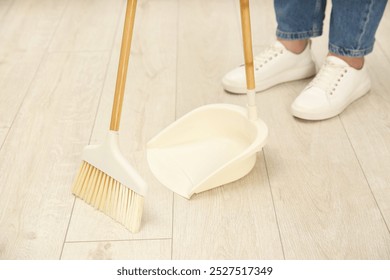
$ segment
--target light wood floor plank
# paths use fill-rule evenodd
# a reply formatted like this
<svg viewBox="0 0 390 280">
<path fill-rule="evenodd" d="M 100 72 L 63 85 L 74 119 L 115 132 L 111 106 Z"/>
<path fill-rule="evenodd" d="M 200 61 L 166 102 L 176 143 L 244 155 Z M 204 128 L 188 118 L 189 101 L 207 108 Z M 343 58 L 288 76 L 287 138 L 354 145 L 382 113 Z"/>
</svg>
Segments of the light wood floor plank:
<svg viewBox="0 0 390 280">
<path fill-rule="evenodd" d="M 125 1 L 115 0 L 116 1 L 94 0 L 69 0 L 69 4 L 64 14 L 52 41 L 49 48 L 50 52 L 57 51 L 102 51 L 111 50 L 112 44 L 114 38 L 118 20 Z"/>
<path fill-rule="evenodd" d="M 58 25 L 68 0 L 14 0 L 14 2 L 0 20 L 0 51 L 39 51 L 47 48 Z"/>
<path fill-rule="evenodd" d="M 74 200 L 70 192 L 70 187 L 79 162 L 79 152 L 89 139 L 99 96 L 102 88 L 106 67 L 109 57 L 107 53 L 85 53 L 81 54 L 57 54 L 46 56 L 0 153 L 0 259 L 59 259 Z"/>
<path fill-rule="evenodd" d="M 180 5 L 179 12 L 178 55 L 177 84 L 177 102 L 176 117 L 178 118 L 192 110 L 198 107 L 206 104 L 227 102 L 237 104 L 245 104 L 246 99 L 241 96 L 227 95 L 223 90 L 221 84 L 221 80 L 226 71 L 229 71 L 232 66 L 242 62 L 242 45 L 240 32 L 240 28 L 236 14 L 235 0 L 226 1 L 224 2 L 215 0 L 204 3 L 199 0 L 190 2 L 184 1 L 179 1 Z"/>
<path fill-rule="evenodd" d="M 31 52 L 27 53 L 21 52 L 0 52 L 0 128 L 0 148 L 8 132 L 32 81 L 36 73 L 43 55 L 43 52 Z"/>
<path fill-rule="evenodd" d="M 139 240 L 137 241 L 113 241 L 91 242 L 87 242 L 65 243 L 63 254 L 61 259 L 66 260 L 166 260 L 170 259 L 170 254 L 171 240 Z"/>
<path fill-rule="evenodd" d="M 374 52 L 378 48 L 382 49 L 383 53 L 387 58 L 389 61 L 390 59 L 390 41 L 388 37 L 389 30 L 390 26 L 390 6 L 388 3 L 387 5 L 384 14 L 380 23 L 377 31 L 375 44 L 374 47 Z"/>
<path fill-rule="evenodd" d="M 265 149 L 266 160 L 285 254 L 287 259 L 386 259 L 390 257 L 390 236 L 348 138 L 338 117 L 322 122 L 307 122 L 294 119 L 289 112 L 289 107 L 294 98 L 304 87 L 305 82 L 295 82 L 276 87 L 263 94 L 269 97 L 262 100 L 261 109 L 265 114 L 265 119 L 271 128 L 269 142 Z"/>
<path fill-rule="evenodd" d="M 14 1 L 15 0 L 2 0 L 0 3 L 0 23 L 1 21 L 3 16 L 8 12 Z"/>
<path fill-rule="evenodd" d="M 96 212 L 92 208 L 80 201 L 76 202 L 67 238 L 68 241 L 142 239 L 171 238 L 172 226 L 172 193 L 161 185 L 152 175 L 147 164 L 145 156 L 145 149 L 147 140 L 174 120 L 175 107 L 176 37 L 177 0 L 167 1 L 140 1 L 137 10 L 127 84 L 123 108 L 120 133 L 120 142 L 122 151 L 128 158 L 148 183 L 150 188 L 146 199 L 141 233 L 132 234 L 111 219 L 102 214 Z M 91 142 L 98 143 L 103 140 L 108 130 L 112 104 L 123 24 L 121 24 L 117 32 L 115 48 L 111 60 L 109 71 L 99 109 Z"/>
<path fill-rule="evenodd" d="M 257 164 L 252 172 L 241 180 L 201 194 L 195 195 L 189 201 L 176 195 L 174 207 L 175 212 L 174 219 L 173 242 L 173 259 L 282 259 L 283 256 L 270 193 L 264 164 L 260 153 Z"/>
<path fill-rule="evenodd" d="M 261 1 L 253 0 L 248 1 L 250 5 L 251 23 L 252 35 L 252 39 L 254 54 L 258 53 L 260 50 L 274 41 L 276 37 L 276 29 L 277 25 L 276 20 L 273 0 L 265 0 Z M 239 26 L 241 33 L 240 16 L 240 1 L 235 1 L 236 9 L 236 15 Z M 237 39 L 241 40 L 241 37 Z M 238 62 L 242 64 L 242 61 Z"/>
<path fill-rule="evenodd" d="M 173 259 L 208 259 L 283 258 L 282 250 L 268 182 L 266 168 L 261 152 L 254 170 L 243 179 L 219 188 L 194 196 L 188 200 L 175 195 L 174 206 L 173 252 Z M 242 59 L 242 45 L 235 1 L 180 1 L 177 82 L 178 80 L 177 113 L 178 117 L 199 106 L 211 103 L 231 103 L 244 105 L 246 101 L 245 96 L 235 96 L 226 94 L 222 89 L 220 82 L 223 75 L 234 65 Z"/>
</svg>

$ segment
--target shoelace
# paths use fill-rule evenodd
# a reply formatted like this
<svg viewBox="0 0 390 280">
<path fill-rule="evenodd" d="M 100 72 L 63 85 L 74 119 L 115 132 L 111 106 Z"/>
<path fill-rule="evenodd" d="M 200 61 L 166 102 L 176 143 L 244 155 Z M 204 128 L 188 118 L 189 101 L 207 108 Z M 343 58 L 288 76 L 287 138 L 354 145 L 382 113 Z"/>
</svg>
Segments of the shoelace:
<svg viewBox="0 0 390 280">
<path fill-rule="evenodd" d="M 346 73 L 348 72 L 347 67 L 342 65 L 338 65 L 330 62 L 325 62 L 316 76 L 309 84 L 308 87 L 317 87 L 324 90 L 328 94 L 326 96 L 333 95 L 337 87 Z"/>
<path fill-rule="evenodd" d="M 258 70 L 271 60 L 275 58 L 279 55 L 283 53 L 283 49 L 272 46 L 266 49 L 261 53 L 258 55 L 254 57 L 254 60 L 255 70 Z"/>
</svg>

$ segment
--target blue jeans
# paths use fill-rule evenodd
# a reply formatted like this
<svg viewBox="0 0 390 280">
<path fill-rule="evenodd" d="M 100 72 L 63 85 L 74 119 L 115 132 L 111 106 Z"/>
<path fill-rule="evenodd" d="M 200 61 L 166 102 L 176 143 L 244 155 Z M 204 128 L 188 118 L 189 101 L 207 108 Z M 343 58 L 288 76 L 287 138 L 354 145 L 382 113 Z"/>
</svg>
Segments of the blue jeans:
<svg viewBox="0 0 390 280">
<path fill-rule="evenodd" d="M 360 57 L 372 52 L 375 39 L 375 34 L 387 3 L 387 0 L 332 0 L 332 8 L 330 21 L 329 42 L 329 51 L 339 55 L 356 57 Z M 326 0 L 274 0 L 274 4 L 277 22 L 277 27 L 276 36 L 281 39 L 291 40 L 306 39 L 322 35 L 323 23 L 325 15 Z"/>
</svg>

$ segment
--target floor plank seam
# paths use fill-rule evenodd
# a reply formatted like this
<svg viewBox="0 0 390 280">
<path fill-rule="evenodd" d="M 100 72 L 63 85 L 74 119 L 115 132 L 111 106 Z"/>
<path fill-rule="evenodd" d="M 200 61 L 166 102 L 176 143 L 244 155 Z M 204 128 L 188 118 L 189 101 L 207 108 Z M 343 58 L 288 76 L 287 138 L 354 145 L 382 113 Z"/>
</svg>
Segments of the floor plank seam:
<svg viewBox="0 0 390 280">
<path fill-rule="evenodd" d="M 8 129 L 6 132 L 2 143 L 0 143 L 0 152 L 1 152 L 3 147 L 7 140 L 10 132 L 12 128 L 14 123 L 18 116 L 20 112 L 20 111 L 24 104 L 27 96 L 28 95 L 40 69 L 42 65 L 43 61 L 46 56 L 46 54 L 45 52 L 42 56 L 41 60 L 40 60 L 36 69 L 29 84 L 23 97 L 13 117 L 11 124 L 10 124 Z"/>
<path fill-rule="evenodd" d="M 71 0 L 67 0 L 67 1 L 62 11 L 57 24 L 53 31 L 53 32 L 49 41 L 45 49 L 45 54 L 50 53 L 50 47 L 54 39 L 55 35 L 57 32 L 61 22 L 62 22 L 63 19 L 66 11 L 68 9 Z"/>
<path fill-rule="evenodd" d="M 388 54 L 386 50 L 386 47 L 385 49 L 379 41 L 378 43 L 378 48 L 381 50 L 385 57 L 387 64 L 390 65 L 390 53 Z"/>
<path fill-rule="evenodd" d="M 382 45 L 379 39 L 376 43 L 376 47 L 380 49 L 381 49 L 382 53 L 384 54 L 385 58 L 388 61 L 386 62 L 390 64 L 390 57 L 388 53 L 387 53 L 385 48 Z"/>
<path fill-rule="evenodd" d="M 68 234 L 71 221 L 71 219 L 75 205 L 76 201 L 76 197 L 73 198 L 73 203 L 72 208 L 70 214 L 70 218 L 69 218 L 65 234 L 64 239 L 61 250 L 59 257 L 59 260 L 63 259 L 62 258 L 63 252 L 65 247 L 67 236 Z"/>
<path fill-rule="evenodd" d="M 344 123 L 341 117 L 339 115 L 340 121 L 341 123 L 345 132 L 350 145 L 353 151 L 355 157 L 360 169 L 362 172 L 368 187 L 373 198 L 378 209 L 382 219 L 386 227 L 389 234 L 390 236 L 390 230 L 389 226 L 386 221 L 385 217 L 373 191 L 370 183 L 367 177 L 363 167 L 359 158 L 357 154 L 353 144 L 345 127 Z"/>
<path fill-rule="evenodd" d="M 179 33 L 180 11 L 180 0 L 176 0 L 176 64 L 175 69 L 176 73 L 175 78 L 175 107 L 174 119 L 177 120 L 177 119 L 178 105 L 177 107 L 178 102 L 177 97 L 178 99 L 178 76 L 179 56 Z M 170 257 L 172 261 L 173 260 L 174 236 L 174 215 L 175 207 L 174 209 L 175 201 L 175 195 L 172 191 L 172 218 L 171 224 L 172 222 L 171 231 L 171 247 L 170 245 L 171 251 Z"/>
<path fill-rule="evenodd" d="M 8 129 L 2 143 L 0 143 L 0 151 L 2 150 L 3 146 L 7 139 L 10 131 L 11 130 L 15 120 L 19 114 L 20 110 L 24 104 L 25 100 L 31 89 L 31 87 L 41 67 L 42 63 L 47 55 L 49 47 L 54 37 L 54 35 L 57 31 L 59 24 L 60 23 L 62 19 L 66 9 L 69 4 L 69 0 L 67 2 L 67 3 L 62 12 L 59 20 L 57 26 L 56 26 L 50 39 L 48 44 L 44 50 L 40 61 L 37 67 L 35 72 L 32 76 L 32 78 L 28 86 L 20 104 Z M 13 1 L 13 2 L 7 10 L 6 14 L 15 3 L 15 1 Z M 15 52 L 14 53 L 20 53 L 20 51 L 19 51 Z M 29 51 L 25 52 L 23 53 L 29 53 Z"/>
<path fill-rule="evenodd" d="M 10 3 L 6 10 L 2 16 L 2 18 L 0 18 L 0 22 L 5 16 L 6 18 L 6 16 L 14 5 L 15 5 L 15 0 L 13 0 L 11 4 Z"/>
<path fill-rule="evenodd" d="M 76 244 L 89 243 L 93 243 L 112 242 L 132 242 L 151 241 L 158 241 L 171 240 L 171 238 L 167 238 L 169 237 L 165 238 L 144 238 L 146 239 L 141 238 L 137 239 L 138 238 L 132 239 L 121 239 L 115 240 L 117 239 L 97 240 L 86 240 L 80 241 L 82 240 L 74 241 L 67 241 L 63 244 Z"/>
<path fill-rule="evenodd" d="M 279 236 L 283 257 L 284 261 L 286 259 L 285 255 L 284 244 L 283 246 L 283 241 L 280 229 L 278 217 L 274 200 L 271 183 L 268 170 L 266 157 L 265 152 L 265 148 L 263 148 L 263 157 L 265 165 L 266 172 L 268 181 L 268 184 L 271 196 L 275 219 L 278 230 Z"/>
<path fill-rule="evenodd" d="M 173 259 L 173 252 L 174 230 L 174 203 L 175 199 L 174 201 L 175 196 L 173 192 L 172 194 L 172 218 L 171 235 L 171 252 L 170 256 L 172 261 Z"/>
<path fill-rule="evenodd" d="M 179 64 L 179 30 L 180 10 L 180 0 L 177 0 L 176 3 L 177 3 L 177 7 L 176 24 L 177 25 L 176 32 L 176 64 L 175 68 L 176 73 L 175 78 L 175 103 L 174 107 L 175 109 L 174 116 L 174 120 L 177 120 L 178 114 L 178 105 L 177 107 L 178 101 L 178 91 L 177 93 L 178 87 L 178 71 L 177 71 Z"/>
<path fill-rule="evenodd" d="M 112 49 L 105 49 L 101 50 L 58 50 L 52 51 L 48 50 L 47 53 L 50 54 L 95 54 L 108 53 L 112 51 Z"/>
<path fill-rule="evenodd" d="M 116 40 L 114 35 L 111 47 L 111 51 L 110 58 L 108 59 L 106 71 L 104 75 L 104 80 L 101 91 L 99 97 L 98 103 L 96 109 L 95 116 L 95 120 L 92 125 L 90 137 L 88 143 L 88 145 L 91 141 L 96 124 L 98 112 L 101 105 L 101 102 L 105 86 L 107 82 L 109 69 L 109 66 L 114 57 L 113 58 L 115 51 L 114 52 Z M 122 16 L 118 16 L 118 17 L 115 30 L 116 35 L 118 31 L 119 33 L 119 27 L 122 20 Z M 122 5 L 119 14 L 122 15 L 125 4 L 124 0 L 123 2 L 122 0 Z"/>
<path fill-rule="evenodd" d="M 175 78 L 175 106 L 174 119 L 177 120 L 177 119 L 178 105 L 177 107 L 178 102 L 177 97 L 178 99 L 178 71 L 177 71 L 179 63 L 179 33 L 180 11 L 180 0 L 176 0 L 176 64 L 175 69 L 176 73 Z M 174 235 L 174 213 L 175 209 L 174 207 L 175 199 L 175 195 L 172 191 L 172 218 L 171 224 L 172 222 L 171 229 L 171 247 L 170 245 L 171 250 L 170 259 L 173 260 Z"/>
</svg>

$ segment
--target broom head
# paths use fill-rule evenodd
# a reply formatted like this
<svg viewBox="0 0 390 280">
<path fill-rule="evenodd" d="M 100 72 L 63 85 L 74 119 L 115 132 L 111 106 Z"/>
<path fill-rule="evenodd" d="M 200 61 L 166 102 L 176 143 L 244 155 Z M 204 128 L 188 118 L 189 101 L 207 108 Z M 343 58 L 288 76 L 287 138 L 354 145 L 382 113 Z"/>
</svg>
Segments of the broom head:
<svg viewBox="0 0 390 280">
<path fill-rule="evenodd" d="M 121 153 L 119 148 L 118 131 L 110 131 L 104 143 L 100 145 L 89 145 L 84 149 L 82 157 L 83 161 L 73 186 L 72 193 L 76 196 L 82 199 L 87 203 L 104 213 L 123 225 L 129 230 L 134 233 L 139 231 L 141 222 L 144 200 L 147 190 L 147 184 Z"/>
</svg>

